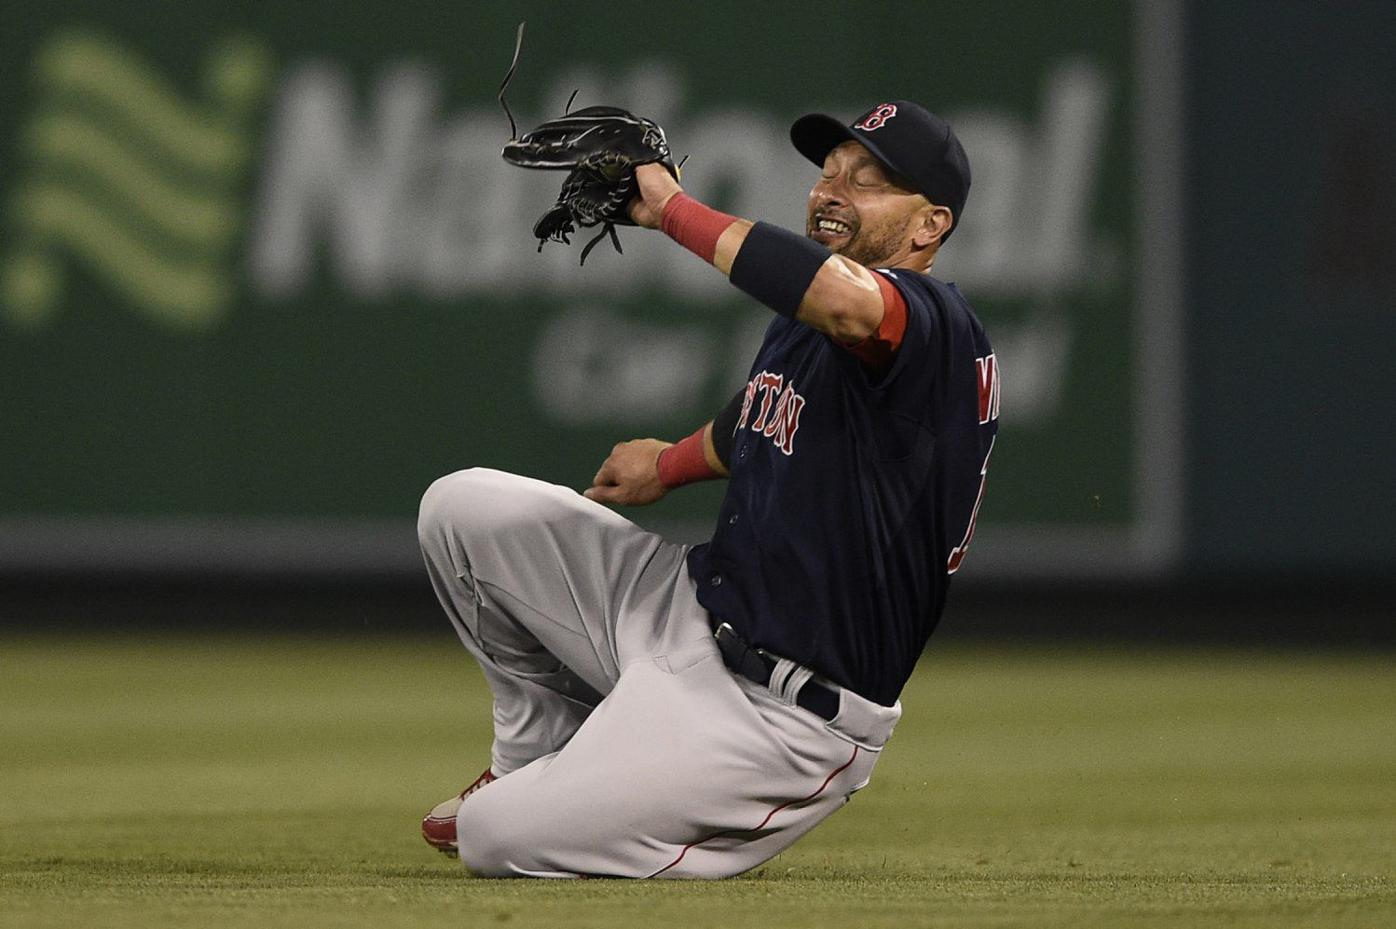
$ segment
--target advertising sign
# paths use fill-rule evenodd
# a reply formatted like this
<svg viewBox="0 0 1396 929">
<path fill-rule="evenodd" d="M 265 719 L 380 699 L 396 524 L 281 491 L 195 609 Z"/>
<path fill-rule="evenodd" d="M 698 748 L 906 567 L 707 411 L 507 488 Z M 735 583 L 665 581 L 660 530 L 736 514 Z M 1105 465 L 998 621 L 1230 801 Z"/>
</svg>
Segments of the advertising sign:
<svg viewBox="0 0 1396 929">
<path fill-rule="evenodd" d="M 509 127 L 494 98 L 513 47 L 517 5 L 258 5 L 227 13 L 214 6 L 135 1 L 7 6 L 0 36 L 0 332 L 0 564 L 167 566 L 239 570 L 416 569 L 412 521 L 420 491 L 436 476 L 470 464 L 503 468 L 582 488 L 616 440 L 649 435 L 677 439 L 708 419 L 743 382 L 768 315 L 700 261 L 657 234 L 622 230 L 623 256 L 602 244 L 580 268 L 577 245 L 536 247 L 529 228 L 554 199 L 560 175 L 516 170 L 498 158 Z M 1176 527 L 1176 381 L 1168 286 L 1171 6 L 1074 0 L 1039 8 L 1017 4 L 897 5 L 898 17 L 880 23 L 805 4 L 796 30 L 787 11 L 724 1 L 684 8 L 654 30 L 649 3 L 614 3 L 604 20 L 577 22 L 546 6 L 534 11 L 511 99 L 521 127 L 561 112 L 567 99 L 632 107 L 665 125 L 691 194 L 736 215 L 803 228 L 804 200 L 817 172 L 789 146 L 789 122 L 813 110 L 850 119 L 885 98 L 913 97 L 950 118 L 967 147 L 975 178 L 965 218 L 931 272 L 963 289 L 994 339 L 1002 371 L 1001 429 L 972 561 L 989 574 L 1150 570 L 1168 563 Z M 634 518 L 682 538 L 702 538 L 721 487 L 687 488 Z"/>
</svg>

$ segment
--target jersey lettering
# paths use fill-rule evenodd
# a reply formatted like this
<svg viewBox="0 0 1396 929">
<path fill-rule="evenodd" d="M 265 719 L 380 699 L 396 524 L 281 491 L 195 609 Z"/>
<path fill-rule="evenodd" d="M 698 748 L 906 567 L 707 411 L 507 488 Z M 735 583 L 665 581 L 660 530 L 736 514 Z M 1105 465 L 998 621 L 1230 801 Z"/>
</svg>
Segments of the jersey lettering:
<svg viewBox="0 0 1396 929">
<path fill-rule="evenodd" d="M 754 378 L 745 387 L 743 402 L 738 421 L 734 430 L 734 434 L 742 429 L 747 425 L 752 406 L 754 402 L 756 391 L 756 382 Z"/>
<path fill-rule="evenodd" d="M 783 375 L 762 371 L 752 380 L 756 388 L 764 391 L 761 408 L 758 417 L 751 427 L 753 431 L 760 432 L 765 428 L 766 419 L 772 405 L 773 400 L 777 398 L 784 381 Z"/>
<path fill-rule="evenodd" d="M 792 454 L 794 437 L 798 427 L 800 413 L 805 404 L 805 399 L 794 391 L 792 386 L 786 386 L 780 397 L 773 416 L 762 432 L 766 436 L 772 438 L 777 447 L 787 456 Z"/>
<path fill-rule="evenodd" d="M 784 376 L 763 370 L 754 377 L 746 387 L 741 414 L 738 421 L 737 430 L 746 427 L 758 391 L 762 392 L 762 401 L 755 421 L 751 423 L 750 430 L 767 436 L 787 456 L 793 454 L 793 441 L 799 426 L 799 419 L 806 402 L 805 398 L 794 390 L 793 384 L 785 385 Z"/>
<path fill-rule="evenodd" d="M 990 354 L 986 357 L 976 358 L 978 386 L 978 403 L 979 423 L 982 425 L 998 419 L 1000 407 L 1000 377 L 996 354 Z"/>
<path fill-rule="evenodd" d="M 981 480 L 972 512 L 962 541 L 951 552 L 947 560 L 947 574 L 954 574 L 960 567 L 967 552 L 974 533 L 978 515 L 984 495 L 987 479 L 987 471 L 996 435 L 991 441 L 980 472 Z"/>
</svg>

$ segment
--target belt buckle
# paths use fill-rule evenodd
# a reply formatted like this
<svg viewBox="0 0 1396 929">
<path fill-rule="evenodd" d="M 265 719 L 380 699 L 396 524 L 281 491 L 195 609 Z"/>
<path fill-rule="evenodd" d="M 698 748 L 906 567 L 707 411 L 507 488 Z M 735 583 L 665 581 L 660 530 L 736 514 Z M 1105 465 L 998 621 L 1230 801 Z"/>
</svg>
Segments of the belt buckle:
<svg viewBox="0 0 1396 929">
<path fill-rule="evenodd" d="M 718 641 L 720 650 L 727 658 L 728 652 L 724 645 L 729 642 L 734 644 L 726 647 L 740 646 L 734 650 L 736 655 L 732 659 L 736 670 L 760 685 L 766 683 L 752 677 L 753 671 L 743 670 L 750 667 L 747 656 L 753 656 L 761 670 L 766 670 L 764 660 L 766 653 L 761 649 L 755 648 L 744 638 L 737 633 L 730 623 L 722 622 L 714 631 L 714 638 Z"/>
<path fill-rule="evenodd" d="M 754 647 L 747 640 L 737 633 L 730 623 L 724 621 L 720 623 L 714 631 L 714 638 L 720 642 L 724 641 L 724 635 L 742 646 L 742 658 L 749 653 L 763 658 L 770 657 L 764 649 Z"/>
</svg>

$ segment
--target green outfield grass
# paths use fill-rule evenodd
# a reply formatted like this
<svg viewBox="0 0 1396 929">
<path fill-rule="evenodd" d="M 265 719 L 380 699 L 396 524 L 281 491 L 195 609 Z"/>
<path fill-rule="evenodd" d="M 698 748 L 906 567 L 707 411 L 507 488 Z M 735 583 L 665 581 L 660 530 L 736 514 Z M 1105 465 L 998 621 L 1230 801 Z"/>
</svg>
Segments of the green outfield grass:
<svg viewBox="0 0 1396 929">
<path fill-rule="evenodd" d="M 791 850 L 752 875 L 713 884 L 473 880 L 421 842 L 416 825 L 425 809 L 475 776 L 486 760 L 489 715 L 482 680 L 445 631 L 432 641 L 266 639 L 0 638 L 0 926 L 295 926 L 722 927 L 1033 927 L 1072 926 L 1384 927 L 1396 925 L 1396 681 L 1390 656 L 1028 648 L 932 650 L 904 695 L 905 715 L 869 790 Z"/>
</svg>

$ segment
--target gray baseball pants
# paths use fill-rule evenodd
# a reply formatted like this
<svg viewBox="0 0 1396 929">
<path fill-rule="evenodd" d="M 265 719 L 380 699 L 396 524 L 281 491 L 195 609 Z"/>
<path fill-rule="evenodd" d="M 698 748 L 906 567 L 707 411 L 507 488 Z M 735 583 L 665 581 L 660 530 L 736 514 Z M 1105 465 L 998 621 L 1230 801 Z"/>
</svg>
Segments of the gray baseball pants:
<svg viewBox="0 0 1396 929">
<path fill-rule="evenodd" d="M 721 878 L 745 872 L 781 852 L 865 786 L 900 714 L 900 706 L 882 707 L 843 689 L 838 716 L 830 722 L 794 704 L 795 693 L 778 694 L 727 670 L 686 567 L 687 547 L 670 543 L 568 488 L 497 471 L 473 468 L 436 480 L 422 500 L 418 533 L 433 586 L 461 641 L 480 664 L 494 696 L 492 769 L 501 779 L 466 799 L 457 818 L 460 856 L 467 869 L 484 876 Z"/>
</svg>

